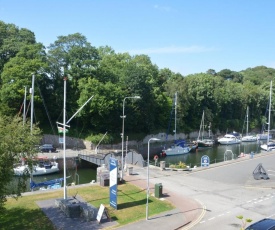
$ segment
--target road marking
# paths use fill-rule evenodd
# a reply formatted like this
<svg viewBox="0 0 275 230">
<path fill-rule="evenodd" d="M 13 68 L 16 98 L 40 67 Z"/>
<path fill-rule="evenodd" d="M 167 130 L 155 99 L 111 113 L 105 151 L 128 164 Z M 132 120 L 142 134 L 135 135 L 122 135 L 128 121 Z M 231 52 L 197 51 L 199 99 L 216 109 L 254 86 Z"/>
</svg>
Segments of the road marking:
<svg viewBox="0 0 275 230">
<path fill-rule="evenodd" d="M 215 217 L 210 218 L 208 219 L 209 221 L 215 219 Z"/>
<path fill-rule="evenodd" d="M 197 199 L 196 199 L 199 204 L 200 202 L 201 206 L 202 210 L 203 210 L 198 218 L 193 222 L 192 221 L 190 225 L 189 223 L 186 227 L 184 227 L 180 230 L 188 230 L 192 228 L 194 226 L 199 223 L 202 223 L 206 221 L 201 221 L 204 216 L 206 212 L 206 207 L 202 202 Z"/>
</svg>

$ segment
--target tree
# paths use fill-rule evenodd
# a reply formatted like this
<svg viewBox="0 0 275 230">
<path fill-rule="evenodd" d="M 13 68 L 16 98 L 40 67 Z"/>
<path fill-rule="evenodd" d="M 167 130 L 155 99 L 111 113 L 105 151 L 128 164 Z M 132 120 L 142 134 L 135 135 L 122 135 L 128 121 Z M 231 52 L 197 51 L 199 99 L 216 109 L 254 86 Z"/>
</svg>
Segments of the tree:
<svg viewBox="0 0 275 230">
<path fill-rule="evenodd" d="M 5 115 L 16 114 L 19 110 L 24 98 L 24 88 L 27 87 L 28 89 L 31 88 L 32 79 L 32 75 L 42 70 L 47 68 L 46 54 L 45 54 L 43 45 L 39 43 L 35 44 L 22 46 L 20 50 L 17 52 L 16 56 L 10 59 L 5 65 L 3 71 L 1 75 L 2 79 L 1 91 L 0 92 L 1 98 L 0 102 L 1 102 L 0 112 Z M 38 80 L 45 81 L 46 78 L 48 78 L 46 74 L 40 72 L 39 74 L 35 74 Z M 36 107 L 37 112 L 39 107 Z M 38 102 L 38 100 L 35 101 Z"/>
<path fill-rule="evenodd" d="M 83 105 L 91 96 L 94 96 L 91 102 L 84 107 L 80 114 L 82 118 L 83 125 L 93 131 L 104 133 L 107 130 L 113 132 L 118 130 L 121 126 L 121 117 L 120 119 L 121 112 L 120 107 L 122 102 L 121 95 L 123 92 L 120 87 L 110 82 L 103 83 L 95 79 L 90 78 L 86 79 L 82 78 L 84 79 L 79 80 L 79 84 L 80 96 L 78 100 L 79 106 Z"/>
<path fill-rule="evenodd" d="M 214 69 L 208 69 L 206 73 L 211 75 L 216 76 L 217 73 L 216 72 Z"/>
<path fill-rule="evenodd" d="M 242 73 L 237 72 L 229 70 L 230 69 L 225 69 L 221 70 L 221 71 L 217 73 L 217 75 L 222 77 L 223 78 L 225 79 L 223 80 L 232 80 L 234 82 L 242 83 L 243 81 L 243 77 Z"/>
<path fill-rule="evenodd" d="M 0 119 L 0 180 L 1 184 L 0 189 L 0 209 L 2 209 L 8 195 L 10 195 L 16 198 L 26 189 L 26 182 L 28 178 L 26 177 L 19 178 L 17 184 L 13 188 L 10 194 L 8 191 L 9 184 L 12 182 L 14 176 L 13 171 L 14 164 L 18 163 L 22 158 L 25 158 L 32 169 L 32 157 L 37 156 L 37 151 L 34 146 L 39 143 L 40 137 L 40 131 L 35 125 L 30 133 L 30 127 L 28 122 L 24 126 L 21 118 L 15 117 L 13 118 L 1 116 Z"/>
<path fill-rule="evenodd" d="M 68 112 L 73 114 L 78 108 L 78 106 L 76 102 L 80 95 L 78 87 L 78 81 L 83 78 L 93 78 L 95 77 L 98 66 L 99 57 L 97 49 L 90 44 L 85 37 L 79 33 L 74 34 L 70 34 L 67 36 L 59 36 L 57 40 L 48 47 L 48 59 L 50 67 L 50 71 L 49 74 L 53 82 L 53 93 L 47 97 L 46 104 L 51 104 L 51 111 L 55 112 L 55 118 L 62 111 L 63 103 L 63 97 L 59 95 L 63 95 L 63 78 L 68 77 L 71 83 L 67 85 L 67 108 L 69 108 Z M 60 109 L 53 109 L 58 108 Z"/>
<path fill-rule="evenodd" d="M 35 44 L 35 37 L 34 33 L 29 30 L 25 29 L 24 28 L 20 29 L 13 24 L 7 24 L 2 21 L 0 21 L 0 35 L 1 33 L 0 40 L 0 75 L 2 71 L 4 66 L 10 59 L 11 58 L 15 57 L 17 53 L 18 53 L 22 46 L 26 45 Z"/>
</svg>

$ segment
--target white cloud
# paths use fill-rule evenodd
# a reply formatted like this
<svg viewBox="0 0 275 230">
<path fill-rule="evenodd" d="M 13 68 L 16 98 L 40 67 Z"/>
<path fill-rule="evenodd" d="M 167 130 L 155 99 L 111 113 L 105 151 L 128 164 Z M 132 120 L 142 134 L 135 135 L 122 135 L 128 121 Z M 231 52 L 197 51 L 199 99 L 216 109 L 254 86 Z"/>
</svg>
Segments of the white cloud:
<svg viewBox="0 0 275 230">
<path fill-rule="evenodd" d="M 171 46 L 167 47 L 154 48 L 142 49 L 138 49 L 125 51 L 125 52 L 129 52 L 131 55 L 138 54 L 165 54 L 182 53 L 199 53 L 212 51 L 215 49 L 213 48 L 209 48 L 201 46 L 191 46 L 187 47 L 175 46 Z"/>
<path fill-rule="evenodd" d="M 161 11 L 165 11 L 168 12 L 172 10 L 172 8 L 167 6 L 154 5 L 154 8 Z"/>
</svg>

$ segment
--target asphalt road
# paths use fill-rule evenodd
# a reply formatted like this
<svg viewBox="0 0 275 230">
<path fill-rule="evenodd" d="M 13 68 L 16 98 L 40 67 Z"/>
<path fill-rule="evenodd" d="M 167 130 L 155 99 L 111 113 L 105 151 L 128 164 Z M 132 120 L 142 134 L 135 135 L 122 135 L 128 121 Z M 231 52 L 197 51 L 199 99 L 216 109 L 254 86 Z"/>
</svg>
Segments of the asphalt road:
<svg viewBox="0 0 275 230">
<path fill-rule="evenodd" d="M 240 229 L 241 221 L 236 216 L 242 215 L 245 219 L 250 218 L 255 222 L 265 217 L 275 218 L 275 163 L 275 153 L 259 154 L 252 159 L 248 157 L 238 160 L 232 160 L 222 164 L 218 164 L 214 167 L 210 167 L 204 170 L 194 170 L 190 173 L 182 172 L 172 173 L 166 177 L 156 176 L 150 179 L 152 183 L 162 183 L 164 187 L 169 188 L 170 191 L 181 192 L 182 194 L 198 201 L 204 206 L 204 214 L 202 217 L 192 229 L 198 230 L 213 229 L 221 229 L 225 230 Z M 269 180 L 254 180 L 253 173 L 260 162 L 270 178 Z"/>
<path fill-rule="evenodd" d="M 196 220 L 191 229 L 197 230 L 214 229 L 221 229 L 226 230 L 239 229 L 242 223 L 236 216 L 242 215 L 245 219 L 250 218 L 254 222 L 267 217 L 275 219 L 275 163 L 275 152 L 256 154 L 253 159 L 247 157 L 237 160 L 232 160 L 217 164 L 211 165 L 204 169 L 195 169 L 190 172 L 182 171 L 177 172 L 173 171 L 168 171 L 152 170 L 150 173 L 150 183 L 154 184 L 158 183 L 162 183 L 164 189 L 180 194 L 185 197 L 189 197 L 196 200 L 201 203 L 204 209 L 200 219 Z M 266 171 L 270 179 L 266 180 L 255 180 L 253 176 L 253 172 L 260 163 Z M 135 168 L 136 173 L 146 175 L 146 170 L 143 168 Z M 68 150 L 66 156 L 73 156 L 78 154 L 78 151 Z M 55 154 L 56 157 L 62 157 L 63 150 Z M 54 155 L 53 154 L 42 154 L 44 155 Z"/>
</svg>

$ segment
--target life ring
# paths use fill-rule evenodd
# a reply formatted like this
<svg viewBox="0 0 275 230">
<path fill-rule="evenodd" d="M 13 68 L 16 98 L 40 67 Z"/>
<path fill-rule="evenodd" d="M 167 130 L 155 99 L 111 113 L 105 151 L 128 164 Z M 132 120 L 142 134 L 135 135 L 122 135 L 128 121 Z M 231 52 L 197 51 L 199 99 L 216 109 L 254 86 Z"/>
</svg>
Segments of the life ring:
<svg viewBox="0 0 275 230">
<path fill-rule="evenodd" d="M 155 162 L 156 161 L 158 160 L 158 156 L 156 154 L 154 157 Z"/>
</svg>

